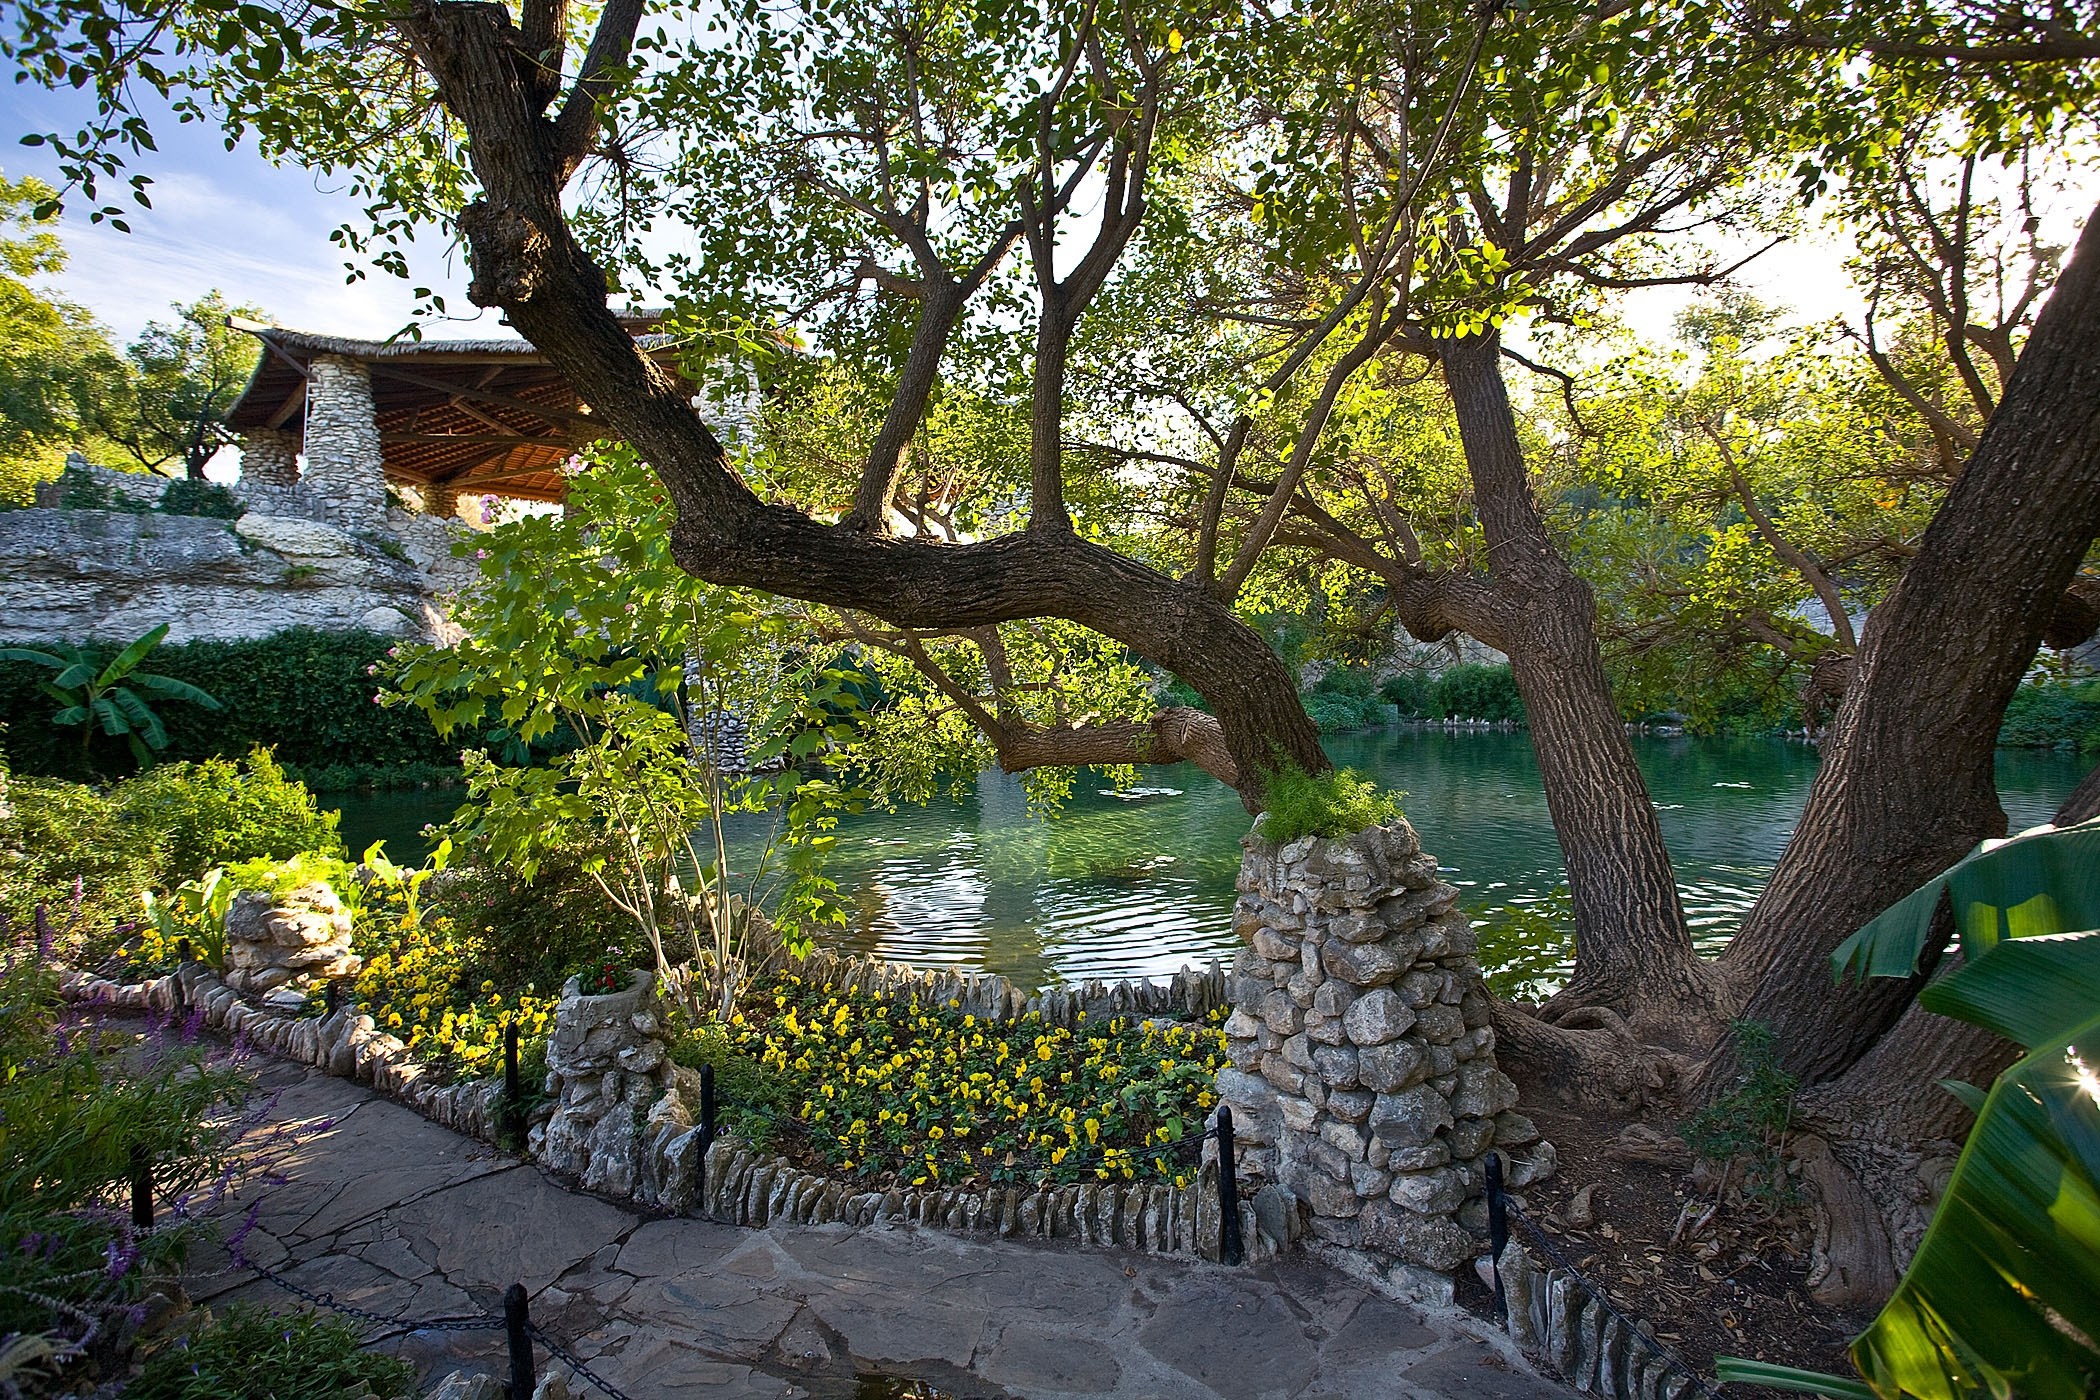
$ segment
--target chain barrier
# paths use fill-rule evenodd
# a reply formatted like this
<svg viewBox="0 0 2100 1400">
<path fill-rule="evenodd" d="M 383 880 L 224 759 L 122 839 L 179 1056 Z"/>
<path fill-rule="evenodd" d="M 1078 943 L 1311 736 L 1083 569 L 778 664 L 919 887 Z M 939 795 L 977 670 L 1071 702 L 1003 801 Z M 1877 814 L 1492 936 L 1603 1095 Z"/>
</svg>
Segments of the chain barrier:
<svg viewBox="0 0 2100 1400">
<path fill-rule="evenodd" d="M 1622 1328 L 1646 1350 L 1662 1362 L 1668 1371 L 1683 1375 L 1706 1400 L 1726 1400 L 1717 1388 L 1648 1333 L 1645 1326 L 1619 1309 L 1603 1291 L 1592 1283 L 1553 1241 L 1542 1226 L 1505 1196 L 1502 1205 L 1507 1214 L 1594 1303 L 1619 1322 Z"/>
<path fill-rule="evenodd" d="M 478 1316 L 456 1315 L 419 1321 L 389 1316 L 337 1301 L 331 1293 L 309 1289 L 276 1270 L 249 1261 L 238 1267 L 266 1279 L 310 1304 L 359 1321 L 401 1332 L 437 1331 L 460 1332 L 483 1330 L 501 1330 L 506 1324 L 501 1316 L 485 1314 Z"/>
<path fill-rule="evenodd" d="M 605 1380 L 589 1367 L 568 1348 L 549 1336 L 536 1325 L 528 1322 L 526 1329 L 529 1335 L 536 1340 L 555 1358 L 611 1400 L 632 1400 L 625 1393 Z"/>
</svg>

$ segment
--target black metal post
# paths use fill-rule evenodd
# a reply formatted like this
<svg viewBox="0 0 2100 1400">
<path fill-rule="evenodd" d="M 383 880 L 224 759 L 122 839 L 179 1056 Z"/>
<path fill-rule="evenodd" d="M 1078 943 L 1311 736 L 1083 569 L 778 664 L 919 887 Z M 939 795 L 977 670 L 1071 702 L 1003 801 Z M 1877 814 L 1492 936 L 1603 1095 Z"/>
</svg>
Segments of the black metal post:
<svg viewBox="0 0 2100 1400">
<path fill-rule="evenodd" d="M 1233 1119 L 1229 1105 L 1220 1103 L 1216 1117 L 1216 1129 L 1218 1145 L 1218 1182 L 1220 1213 L 1220 1246 L 1222 1262 L 1235 1267 L 1244 1261 L 1244 1247 L 1239 1210 L 1239 1194 L 1235 1159 Z"/>
<path fill-rule="evenodd" d="M 1501 1153 L 1491 1151 L 1487 1156 L 1485 1164 L 1486 1183 L 1485 1187 L 1494 1281 L 1494 1315 L 1498 1320 L 1507 1321 L 1507 1300 L 1500 1266 L 1501 1258 L 1509 1239 L 1503 1184 L 1504 1180 Z"/>
<path fill-rule="evenodd" d="M 505 1113 L 505 1130 L 514 1149 L 522 1150 L 525 1144 L 525 1129 L 518 1059 L 518 1032 L 515 1020 L 506 1020 L 504 1035 Z"/>
<path fill-rule="evenodd" d="M 183 963 L 195 961 L 192 941 L 186 936 L 178 939 L 176 949 L 179 961 Z"/>
<path fill-rule="evenodd" d="M 152 1160 L 143 1147 L 135 1145 L 130 1150 L 130 1163 L 131 1214 L 133 1226 L 141 1230 L 150 1230 L 154 1224 Z"/>
<path fill-rule="evenodd" d="M 503 1301 L 511 1374 L 510 1391 L 511 1400 L 530 1400 L 536 1388 L 535 1366 L 531 1339 L 529 1335 L 528 1294 L 521 1283 L 513 1283 L 506 1291 Z"/>
<path fill-rule="evenodd" d="M 704 1195 L 706 1188 L 706 1159 L 717 1134 L 717 1107 L 715 1067 L 711 1064 L 703 1064 L 701 1068 L 700 1109 L 700 1134 L 697 1146 L 698 1160 L 695 1167 L 694 1176 L 696 1190 Z"/>
<path fill-rule="evenodd" d="M 341 990 L 340 984 L 335 978 L 330 978 L 326 983 L 324 991 L 324 1002 L 326 1011 L 330 1014 L 335 1013 L 340 1007 Z"/>
</svg>

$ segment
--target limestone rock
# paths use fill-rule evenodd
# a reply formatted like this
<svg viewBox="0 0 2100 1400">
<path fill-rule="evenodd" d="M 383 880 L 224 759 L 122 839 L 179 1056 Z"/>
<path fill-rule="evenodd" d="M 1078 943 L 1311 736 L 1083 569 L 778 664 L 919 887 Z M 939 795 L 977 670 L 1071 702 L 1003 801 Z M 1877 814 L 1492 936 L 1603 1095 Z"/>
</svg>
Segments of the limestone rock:
<svg viewBox="0 0 2100 1400">
<path fill-rule="evenodd" d="M 1398 1039 L 1415 1024 L 1416 1016 L 1390 989 L 1381 987 L 1367 993 L 1352 1004 L 1342 1018 L 1343 1028 L 1352 1042 L 1362 1047 L 1383 1045 Z"/>
</svg>

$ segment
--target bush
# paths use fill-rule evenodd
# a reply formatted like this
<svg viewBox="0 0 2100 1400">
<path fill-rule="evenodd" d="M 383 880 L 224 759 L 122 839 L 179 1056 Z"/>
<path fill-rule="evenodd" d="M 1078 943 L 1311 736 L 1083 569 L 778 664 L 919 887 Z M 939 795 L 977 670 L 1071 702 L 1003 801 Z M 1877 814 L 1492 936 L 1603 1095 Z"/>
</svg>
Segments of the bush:
<svg viewBox="0 0 2100 1400">
<path fill-rule="evenodd" d="M 1374 697 L 1315 691 L 1301 697 L 1307 714 L 1322 733 L 1333 733 L 1359 729 L 1383 723 L 1385 718 L 1383 702 Z"/>
<path fill-rule="evenodd" d="M 1315 777 L 1295 768 L 1286 767 L 1270 775 L 1266 796 L 1266 808 L 1260 824 L 1263 838 L 1281 844 L 1309 835 L 1331 838 L 1346 837 L 1401 816 L 1400 793 L 1381 793 L 1373 782 L 1348 769 L 1335 770 Z"/>
<path fill-rule="evenodd" d="M 1388 678 L 1380 688 L 1380 693 L 1386 702 L 1396 706 L 1402 718 L 1412 719 L 1425 717 L 1430 713 L 1431 699 L 1431 681 L 1420 672 L 1406 671 Z"/>
<path fill-rule="evenodd" d="M 1374 696 L 1376 688 L 1373 676 L 1368 669 L 1336 666 L 1327 671 L 1313 689 L 1314 694 L 1343 696 L 1359 700 L 1368 700 Z"/>
<path fill-rule="evenodd" d="M 149 507 L 135 497 L 117 490 L 90 472 L 69 466 L 60 475 L 59 508 L 72 510 L 103 509 L 138 514 L 146 512 Z"/>
<path fill-rule="evenodd" d="M 166 890 L 215 866 L 258 857 L 283 859 L 309 852 L 333 858 L 344 855 L 333 812 L 323 811 L 307 789 L 287 779 L 266 751 L 258 750 L 239 763 L 166 764 L 103 789 L 59 780 L 13 777 L 7 814 L 0 821 L 0 913 L 16 925 L 30 921 L 38 904 L 49 905 L 52 919 L 93 960 L 141 917 L 140 892 Z"/>
<path fill-rule="evenodd" d="M 1520 723 L 1525 719 L 1524 707 L 1509 666 L 1466 664 L 1452 667 L 1440 673 L 1431 685 L 1428 712 L 1432 718 L 1467 718 L 1498 722 L 1506 721 Z"/>
<path fill-rule="evenodd" d="M 2040 681 L 2021 684 L 2007 707 L 1998 740 L 1999 744 L 2018 747 L 2063 747 L 2089 752 L 2100 748 L 2100 681 L 2069 684 L 2058 681 Z"/>
<path fill-rule="evenodd" d="M 200 686 L 226 707 L 208 723 L 172 723 L 168 761 L 240 757 L 259 745 L 272 748 L 289 775 L 299 777 L 310 768 L 367 782 L 401 768 L 458 770 L 460 740 L 442 740 L 426 718 L 410 707 L 383 707 L 372 702 L 379 683 L 366 669 L 385 660 L 394 640 L 371 632 L 327 633 L 309 629 L 292 629 L 255 641 L 199 641 L 157 648 L 151 664 L 157 673 Z M 50 725 L 53 703 L 36 687 L 49 673 L 27 663 L 0 663 L 0 741 L 15 772 L 85 779 L 77 730 L 59 730 Z"/>
<path fill-rule="evenodd" d="M 306 852 L 343 858 L 347 854 L 336 829 L 340 814 L 323 809 L 305 786 L 288 778 L 267 749 L 257 748 L 237 764 L 221 759 L 161 765 L 119 784 L 116 790 L 124 812 L 140 825 L 165 835 L 159 880 L 164 884 L 196 878 L 215 865 L 263 857 L 283 860 Z"/>
<path fill-rule="evenodd" d="M 1745 1195 L 1774 1205 L 1792 1203 L 1794 1193 L 1786 1171 L 1785 1138 L 1790 1126 L 1798 1079 L 1781 1069 L 1772 1029 L 1759 1021 L 1734 1020 L 1730 1026 L 1742 1072 L 1729 1091 L 1692 1115 L 1680 1128 L 1680 1137 L 1699 1159 L 1721 1166 L 1740 1162 Z"/>
<path fill-rule="evenodd" d="M 475 860 L 451 870 L 431 888 L 430 908 L 476 939 L 475 983 L 487 979 L 506 992 L 533 986 L 543 991 L 557 991 L 567 977 L 594 960 L 609 957 L 627 967 L 634 966 L 638 950 L 634 922 L 614 907 L 584 869 L 586 853 L 565 849 L 548 853 L 529 882 L 511 869 Z"/>
<path fill-rule="evenodd" d="M 336 1400 L 369 1394 L 388 1400 L 414 1395 L 415 1369 L 407 1360 L 364 1352 L 359 1331 L 347 1320 L 324 1318 L 308 1309 L 280 1315 L 250 1304 L 236 1304 L 223 1315 L 204 1314 L 201 1323 L 152 1353 L 123 1393 L 128 1400 Z"/>
<path fill-rule="evenodd" d="M 241 514 L 241 507 L 231 491 L 224 485 L 204 480 L 182 478 L 171 482 L 163 491 L 156 508 L 160 513 L 232 520 Z"/>
</svg>

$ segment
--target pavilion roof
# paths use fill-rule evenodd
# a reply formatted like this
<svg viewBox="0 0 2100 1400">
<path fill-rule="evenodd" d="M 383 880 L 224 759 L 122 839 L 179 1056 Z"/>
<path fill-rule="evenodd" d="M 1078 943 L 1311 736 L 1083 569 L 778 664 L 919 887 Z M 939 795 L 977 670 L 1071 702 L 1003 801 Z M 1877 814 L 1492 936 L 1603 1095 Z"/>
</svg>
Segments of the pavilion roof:
<svg viewBox="0 0 2100 1400">
<path fill-rule="evenodd" d="M 563 377 L 529 341 L 519 337 L 460 340 L 366 340 L 318 334 L 235 318 L 229 324 L 257 338 L 263 351 L 247 386 L 226 417 L 237 431 L 263 428 L 302 431 L 310 364 L 316 356 L 340 356 L 364 364 L 370 373 L 386 478 L 413 485 L 448 484 L 462 492 L 559 502 L 567 488 L 561 464 L 581 447 L 609 435 Z M 657 332 L 655 318 L 637 317 L 625 320 L 641 349 L 676 374 L 676 338 Z"/>
</svg>

